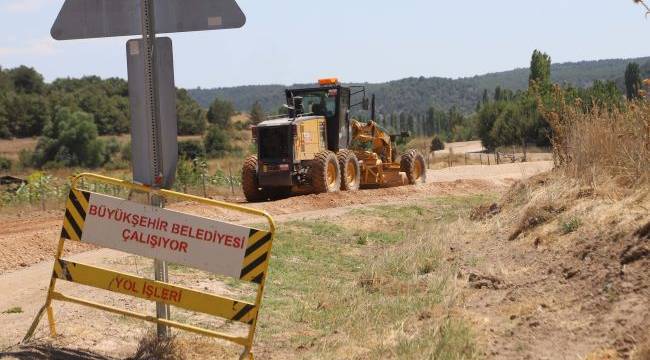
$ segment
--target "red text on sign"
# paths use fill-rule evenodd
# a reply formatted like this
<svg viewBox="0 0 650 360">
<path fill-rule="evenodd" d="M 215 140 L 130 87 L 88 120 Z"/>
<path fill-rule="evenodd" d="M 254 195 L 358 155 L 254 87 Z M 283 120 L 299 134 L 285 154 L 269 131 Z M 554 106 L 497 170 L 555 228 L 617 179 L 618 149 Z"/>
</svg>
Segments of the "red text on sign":
<svg viewBox="0 0 650 360">
<path fill-rule="evenodd" d="M 161 286 L 155 283 L 145 282 L 140 285 L 135 281 L 130 279 L 117 276 L 110 282 L 109 289 L 114 285 L 117 290 L 121 290 L 121 292 L 127 292 L 140 295 L 145 298 L 150 299 L 167 301 L 177 303 L 181 303 L 183 292 L 182 290 L 169 289 Z"/>
</svg>

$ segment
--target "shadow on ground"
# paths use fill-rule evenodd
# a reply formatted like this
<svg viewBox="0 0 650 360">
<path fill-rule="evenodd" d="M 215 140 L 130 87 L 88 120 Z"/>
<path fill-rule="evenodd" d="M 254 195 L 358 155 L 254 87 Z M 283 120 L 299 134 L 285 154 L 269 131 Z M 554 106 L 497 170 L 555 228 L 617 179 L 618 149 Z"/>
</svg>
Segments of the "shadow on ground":
<svg viewBox="0 0 650 360">
<path fill-rule="evenodd" d="M 0 359 L 35 360 L 116 360 L 115 358 L 107 357 L 88 351 L 63 348 L 58 348 L 45 344 L 31 344 L 27 345 L 19 346 L 9 350 L 0 352 Z"/>
</svg>

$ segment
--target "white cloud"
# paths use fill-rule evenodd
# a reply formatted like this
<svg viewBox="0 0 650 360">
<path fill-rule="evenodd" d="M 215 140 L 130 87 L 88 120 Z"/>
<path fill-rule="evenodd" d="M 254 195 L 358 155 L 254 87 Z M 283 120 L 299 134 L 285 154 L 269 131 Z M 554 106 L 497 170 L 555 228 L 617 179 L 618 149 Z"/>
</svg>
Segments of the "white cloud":
<svg viewBox="0 0 650 360">
<path fill-rule="evenodd" d="M 55 45 L 55 41 L 49 37 L 41 39 L 34 40 L 23 46 L 5 47 L 0 46 L 0 58 L 4 57 L 21 55 L 22 56 L 48 56 L 56 54 L 58 51 Z"/>
<path fill-rule="evenodd" d="M 11 0 L 3 6 L 2 9 L 9 12 L 14 13 L 29 13 L 38 11 L 46 5 L 46 0 Z"/>
</svg>

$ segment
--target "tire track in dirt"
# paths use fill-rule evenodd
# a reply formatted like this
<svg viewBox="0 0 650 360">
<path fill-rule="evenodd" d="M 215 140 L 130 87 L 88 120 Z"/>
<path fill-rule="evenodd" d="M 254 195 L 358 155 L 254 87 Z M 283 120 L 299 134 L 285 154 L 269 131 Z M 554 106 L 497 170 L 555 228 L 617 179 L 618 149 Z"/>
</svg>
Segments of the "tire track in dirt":
<svg viewBox="0 0 650 360">
<path fill-rule="evenodd" d="M 454 194 L 458 195 L 467 194 L 476 194 L 495 190 L 494 182 L 483 180 L 459 180 L 453 182 L 431 183 L 415 186 L 407 186 L 388 188 L 368 189 L 351 192 L 343 192 L 323 194 L 312 194 L 297 196 L 271 202 L 259 203 L 244 203 L 242 200 L 240 204 L 266 211 L 273 216 L 288 219 L 292 217 L 301 218 L 307 213 L 316 213 L 326 217 L 342 208 L 359 207 L 381 204 L 393 204 L 430 196 Z M 230 221 L 237 221 L 252 220 L 250 215 L 242 214 L 232 211 L 216 208 L 205 207 L 189 202 L 180 202 L 169 206 L 170 209 L 207 217 L 217 217 Z"/>
<path fill-rule="evenodd" d="M 19 213 L 15 215 L 4 216 L 2 230 L 0 237 L 0 256 L 3 260 L 0 264 L 0 274 L 23 267 L 29 266 L 42 261 L 51 259 L 58 243 L 58 235 L 61 229 L 63 210 L 55 210 L 57 211 L 35 212 L 26 215 Z M 66 253 L 75 253 L 91 249 L 90 245 L 73 243 L 66 247 Z"/>
<path fill-rule="evenodd" d="M 264 210 L 280 220 L 285 220 L 294 217 L 299 218 L 325 216 L 344 208 L 354 206 L 358 207 L 386 203 L 397 203 L 425 196 L 450 194 L 477 193 L 493 188 L 494 184 L 481 180 L 464 180 L 448 183 L 440 183 L 392 188 L 364 190 L 352 193 L 346 192 L 327 194 L 313 194 L 294 197 L 272 202 L 252 204 L 245 204 L 242 199 L 238 201 L 242 204 Z M 26 267 L 51 259 L 56 249 L 64 212 L 61 210 L 4 216 L 2 233 L 0 237 L 0 256 L 3 260 L 0 264 L 0 274 Z M 189 202 L 170 203 L 169 209 L 212 218 L 218 218 L 233 222 L 256 221 L 253 217 L 221 209 L 202 206 Z M 91 245 L 67 241 L 64 254 L 77 253 L 93 249 Z M 265 222 L 260 217 L 259 222 Z"/>
<path fill-rule="evenodd" d="M 428 196 L 452 194 L 475 194 L 493 190 L 510 184 L 517 179 L 525 178 L 550 169 L 553 165 L 548 162 L 508 164 L 494 166 L 463 166 L 439 170 L 428 170 L 428 184 L 387 188 L 368 189 L 352 192 L 344 192 L 325 194 L 312 194 L 293 197 L 277 201 L 263 203 L 247 204 L 241 199 L 233 199 L 238 203 L 264 210 L 275 217 L 282 219 L 328 216 L 344 207 L 358 207 L 378 204 L 397 203 Z M 29 266 L 51 258 L 55 251 L 62 222 L 63 210 L 50 210 L 45 212 L 38 211 L 24 212 L 2 216 L 2 232 L 0 236 L 0 256 L 4 261 L 0 263 L 0 274 Z M 207 217 L 217 217 L 226 221 L 234 221 L 255 220 L 248 216 L 225 210 L 200 206 L 194 203 L 180 202 L 169 205 L 170 209 Z M 76 253 L 93 249 L 91 245 L 68 242 L 65 249 L 66 254 Z"/>
</svg>

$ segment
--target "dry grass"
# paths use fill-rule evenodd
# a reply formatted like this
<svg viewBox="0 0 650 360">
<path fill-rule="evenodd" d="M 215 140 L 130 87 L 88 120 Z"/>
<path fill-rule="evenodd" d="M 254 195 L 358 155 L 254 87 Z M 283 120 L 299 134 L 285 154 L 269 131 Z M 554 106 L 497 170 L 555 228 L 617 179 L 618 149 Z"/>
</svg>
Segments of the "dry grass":
<svg viewBox="0 0 650 360">
<path fill-rule="evenodd" d="M 642 345 L 635 351 L 633 359 L 636 360 L 650 360 L 650 341 L 647 341 L 646 343 Z"/>
<path fill-rule="evenodd" d="M 553 144 L 555 162 L 572 178 L 576 178 L 592 185 L 603 179 L 614 178 L 618 184 L 630 187 L 642 184 L 650 184 L 650 103 L 643 101 L 628 104 L 622 109 L 608 109 L 594 106 L 590 113 L 583 113 L 579 107 L 560 101 L 559 109 L 548 113 L 548 118 L 554 132 Z"/>
<path fill-rule="evenodd" d="M 32 150 L 36 147 L 37 139 L 35 138 L 21 138 L 23 139 L 0 140 L 0 156 L 7 158 L 13 161 L 17 161 L 19 158 L 19 153 L 24 150 Z"/>
<path fill-rule="evenodd" d="M 182 349 L 177 341 L 175 336 L 172 336 L 160 339 L 155 332 L 149 332 L 140 341 L 136 353 L 128 360 L 181 360 L 185 359 Z"/>
<path fill-rule="evenodd" d="M 618 309 L 635 300 L 637 290 L 646 296 L 648 251 L 646 238 L 650 230 L 650 193 L 644 184 L 631 187 L 621 187 L 613 179 L 598 175 L 594 184 L 585 184 L 584 179 L 565 176 L 567 172 L 563 169 L 540 175 L 514 185 L 499 203 L 502 211 L 491 219 L 476 216 L 477 242 L 500 241 L 498 256 L 490 257 L 490 263 L 480 263 L 471 269 L 481 274 L 494 274 L 508 284 L 523 284 L 514 286 L 527 295 L 511 303 L 507 301 L 499 305 L 504 317 L 516 314 L 517 319 L 527 316 L 539 316 L 539 297 L 548 297 L 558 309 L 572 309 L 561 315 L 545 315 L 541 323 L 560 324 L 551 331 L 537 329 L 529 335 L 523 335 L 521 327 L 515 330 L 516 339 L 530 348 L 520 348 L 535 357 L 561 358 L 569 346 L 577 349 L 586 343 L 589 354 L 586 359 L 650 359 L 647 343 L 647 318 L 643 317 L 643 307 L 627 309 L 625 315 L 619 315 Z M 584 324 L 587 335 L 558 346 L 557 352 L 547 348 L 547 343 L 561 343 L 562 332 L 575 320 L 570 320 L 576 313 L 577 319 L 589 318 L 593 308 L 591 295 L 582 295 L 609 285 L 610 278 L 622 278 L 625 273 L 625 278 L 605 292 L 601 302 L 609 306 L 598 307 L 598 330 Z M 505 346 L 501 340 L 498 345 L 488 346 L 488 354 L 491 349 L 498 351 L 503 358 L 526 358 L 523 353 L 504 355 Z M 546 282 L 551 271 L 564 283 L 557 285 L 554 280 Z M 467 245 L 471 252 L 480 253 L 481 245 L 476 243 Z M 620 346 L 624 337 L 636 339 L 633 345 Z M 486 212 L 489 207 L 476 208 L 478 215 Z M 625 318 L 624 326 L 617 325 L 618 317 Z M 567 299 L 557 300 L 554 293 L 562 297 L 566 293 Z M 601 328 L 605 330 L 602 336 L 598 335 Z M 632 351 L 631 357 L 621 356 Z M 509 308 L 516 305 L 524 309 Z M 514 258 L 525 259 L 513 262 Z M 512 257 L 503 255 L 511 252 Z M 532 302 L 533 308 L 526 309 Z"/>
<path fill-rule="evenodd" d="M 301 221 L 282 225 L 275 245 L 270 280 L 273 285 L 268 287 L 258 340 L 258 353 L 265 349 L 274 354 L 287 354 L 276 358 L 343 359 L 471 359 L 479 357 L 480 347 L 470 323 L 464 317 L 461 294 L 464 281 L 456 278 L 458 268 L 447 264 L 449 240 L 467 234 L 471 206 L 491 199 L 484 197 L 450 197 L 422 201 L 417 206 L 384 206 L 358 210 L 337 221 Z M 382 224 L 366 230 L 360 229 L 358 224 Z"/>
<path fill-rule="evenodd" d="M 551 203 L 544 203 L 542 204 L 533 204 L 525 208 L 518 225 L 509 237 L 510 241 L 514 240 L 522 234 L 548 222 L 549 221 L 557 217 L 557 215 L 565 211 L 565 206 L 557 206 Z"/>
</svg>

